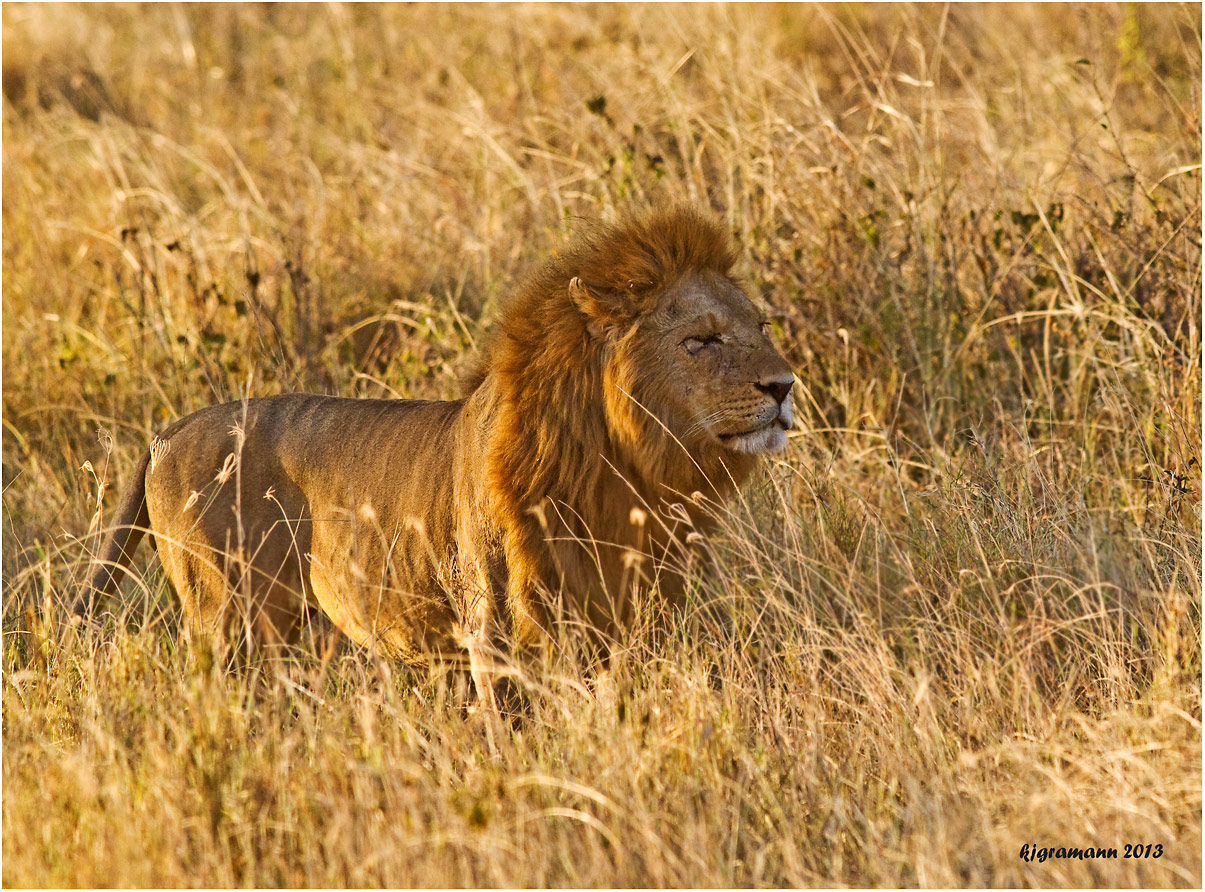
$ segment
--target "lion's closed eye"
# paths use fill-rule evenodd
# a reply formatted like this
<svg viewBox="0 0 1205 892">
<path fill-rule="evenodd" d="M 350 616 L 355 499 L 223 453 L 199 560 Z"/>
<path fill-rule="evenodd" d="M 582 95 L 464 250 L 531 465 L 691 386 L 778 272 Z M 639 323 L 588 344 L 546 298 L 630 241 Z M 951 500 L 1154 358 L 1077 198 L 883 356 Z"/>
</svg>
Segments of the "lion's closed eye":
<svg viewBox="0 0 1205 892">
<path fill-rule="evenodd" d="M 686 349 L 688 353 L 697 354 L 705 348 L 723 343 L 723 337 L 718 334 L 712 334 L 699 337 L 691 337 L 684 340 L 682 346 Z"/>
</svg>

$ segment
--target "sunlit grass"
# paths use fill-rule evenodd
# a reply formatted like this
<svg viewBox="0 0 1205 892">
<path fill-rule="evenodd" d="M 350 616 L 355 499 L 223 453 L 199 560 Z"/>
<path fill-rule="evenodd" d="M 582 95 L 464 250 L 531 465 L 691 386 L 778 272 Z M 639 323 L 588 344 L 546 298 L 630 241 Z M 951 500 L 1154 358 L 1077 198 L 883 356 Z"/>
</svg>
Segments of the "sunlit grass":
<svg viewBox="0 0 1205 892">
<path fill-rule="evenodd" d="M 1201 25 L 1195 6 L 751 7 L 52 7 L 4 5 L 3 265 L 4 877 L 5 885 L 615 886 L 878 885 L 1197 886 L 1201 884 Z M 181 641 L 178 611 L 148 547 L 100 630 L 72 625 L 66 612 L 148 437 L 171 420 L 221 400 L 300 389 L 363 396 L 451 398 L 500 298 L 571 233 L 575 217 L 605 217 L 667 197 L 711 206 L 741 241 L 743 280 L 768 303 L 775 332 L 798 375 L 799 426 L 787 451 L 720 513 L 709 566 L 690 568 L 690 604 L 618 645 L 604 673 L 571 658 L 522 667 L 530 712 L 491 756 L 480 717 L 463 710 L 456 680 L 317 641 L 293 662 L 228 674 Z M 1023 861 L 1024 846 L 1163 845 L 1161 858 Z"/>
</svg>

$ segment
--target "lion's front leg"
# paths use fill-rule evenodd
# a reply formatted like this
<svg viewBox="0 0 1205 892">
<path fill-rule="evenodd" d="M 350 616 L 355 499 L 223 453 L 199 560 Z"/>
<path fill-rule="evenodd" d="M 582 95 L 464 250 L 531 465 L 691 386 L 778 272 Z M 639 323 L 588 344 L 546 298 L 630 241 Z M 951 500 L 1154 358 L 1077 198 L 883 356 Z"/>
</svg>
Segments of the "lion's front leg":
<svg viewBox="0 0 1205 892">
<path fill-rule="evenodd" d="M 501 713 L 495 687 L 502 677 L 499 651 L 495 644 L 495 620 L 492 597 L 487 589 L 480 590 L 470 598 L 464 616 L 461 641 L 468 655 L 469 669 L 477 697 L 477 711 L 484 720 L 489 748 L 492 754 L 497 754 L 495 727 L 501 723 Z"/>
</svg>

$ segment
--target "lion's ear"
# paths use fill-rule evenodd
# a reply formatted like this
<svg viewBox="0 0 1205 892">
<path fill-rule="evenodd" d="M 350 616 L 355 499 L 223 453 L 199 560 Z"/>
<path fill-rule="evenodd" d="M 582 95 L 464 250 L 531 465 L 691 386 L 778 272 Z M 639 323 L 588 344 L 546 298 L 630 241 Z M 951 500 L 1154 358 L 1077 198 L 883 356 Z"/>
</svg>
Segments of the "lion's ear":
<svg viewBox="0 0 1205 892">
<path fill-rule="evenodd" d="M 631 322 L 629 315 L 618 301 L 610 300 L 587 287 L 576 275 L 568 284 L 568 293 L 575 307 L 588 320 L 587 327 L 593 336 L 603 339 L 611 339 L 617 336 L 619 329 Z"/>
</svg>

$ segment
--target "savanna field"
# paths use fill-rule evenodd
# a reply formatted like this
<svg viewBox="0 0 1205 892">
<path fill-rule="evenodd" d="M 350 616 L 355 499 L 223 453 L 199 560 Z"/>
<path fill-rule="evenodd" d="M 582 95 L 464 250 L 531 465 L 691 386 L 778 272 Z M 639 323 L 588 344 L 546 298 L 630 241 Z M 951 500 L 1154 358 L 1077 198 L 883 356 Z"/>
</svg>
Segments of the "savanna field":
<svg viewBox="0 0 1205 892">
<path fill-rule="evenodd" d="M 1201 886 L 1201 7 L 1193 5 L 977 6 L 40 6 L 3 5 L 3 885 L 8 886 Z M 578 223 L 681 199 L 711 210 L 742 246 L 737 276 L 761 301 L 797 378 L 791 441 L 721 513 L 710 562 L 691 570 L 687 609 L 634 630 L 602 672 L 573 658 L 528 667 L 528 713 L 492 750 L 455 677 L 406 667 L 324 638 L 291 659 L 232 670 L 181 643 L 181 614 L 150 547 L 90 627 L 69 611 L 148 439 L 172 421 L 213 403 L 296 390 L 369 397 L 453 399 L 499 305 L 524 275 L 566 244 Z M 1060 857 L 1058 849 L 1100 847 L 1105 858 Z"/>
</svg>

